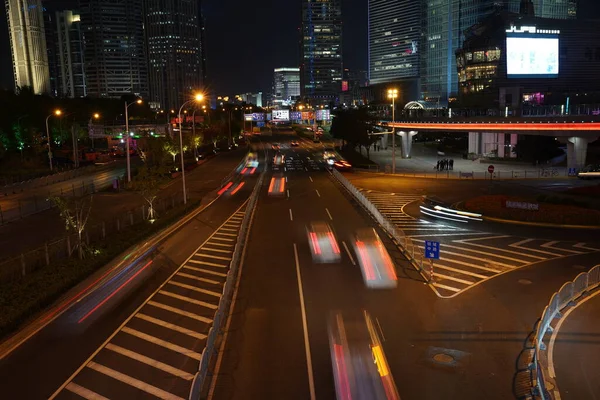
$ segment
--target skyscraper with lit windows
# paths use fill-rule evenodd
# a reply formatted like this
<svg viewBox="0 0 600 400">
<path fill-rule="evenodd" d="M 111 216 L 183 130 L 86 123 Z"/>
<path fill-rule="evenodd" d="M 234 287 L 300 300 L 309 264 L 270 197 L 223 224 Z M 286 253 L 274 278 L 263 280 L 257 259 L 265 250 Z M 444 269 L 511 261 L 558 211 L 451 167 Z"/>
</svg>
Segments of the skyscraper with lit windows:
<svg viewBox="0 0 600 400">
<path fill-rule="evenodd" d="M 341 0 L 302 0 L 301 55 L 301 96 L 316 105 L 334 102 L 339 94 L 341 86 L 343 66 L 342 61 L 342 19 Z"/>
</svg>

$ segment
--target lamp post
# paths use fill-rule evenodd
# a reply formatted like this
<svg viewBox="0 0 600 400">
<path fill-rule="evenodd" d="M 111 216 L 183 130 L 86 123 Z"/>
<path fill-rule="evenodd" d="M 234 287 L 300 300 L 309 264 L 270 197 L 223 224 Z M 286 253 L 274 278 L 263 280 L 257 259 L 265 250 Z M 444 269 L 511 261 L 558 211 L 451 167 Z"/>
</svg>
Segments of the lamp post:
<svg viewBox="0 0 600 400">
<path fill-rule="evenodd" d="M 136 104 L 141 104 L 143 100 L 139 99 L 134 102 L 129 103 L 125 102 L 125 108 L 126 130 L 126 149 L 127 171 L 127 176 L 128 182 L 131 182 L 131 178 L 130 155 L 130 136 L 128 118 L 128 109 L 131 105 Z"/>
<path fill-rule="evenodd" d="M 388 98 L 392 100 L 392 122 L 395 122 L 395 100 L 398 96 L 398 90 L 396 89 L 388 89 Z M 393 126 L 392 128 L 392 173 L 395 174 L 396 170 L 396 155 L 395 136 L 395 132 Z"/>
<path fill-rule="evenodd" d="M 184 157 L 183 150 L 182 127 L 182 118 L 181 116 L 183 108 L 188 104 L 195 101 L 199 102 L 203 100 L 203 94 L 197 94 L 193 99 L 183 103 L 179 110 L 178 114 L 179 130 L 180 147 L 181 169 L 182 178 L 183 200 L 184 204 L 187 204 L 187 198 L 185 178 Z"/>
<path fill-rule="evenodd" d="M 50 117 L 54 115 L 59 117 L 62 113 L 62 111 L 60 110 L 55 110 L 52 114 L 48 115 L 46 119 L 46 127 L 48 146 L 48 152 L 50 171 L 54 170 L 53 169 L 52 157 L 51 146 L 49 127 L 48 122 Z"/>
<path fill-rule="evenodd" d="M 99 113 L 95 113 L 91 116 L 93 117 L 90 117 L 88 125 L 89 127 L 92 125 L 93 121 L 93 119 L 98 119 L 100 118 L 100 114 Z M 91 140 L 92 149 L 94 149 L 94 134 L 92 131 Z"/>
</svg>

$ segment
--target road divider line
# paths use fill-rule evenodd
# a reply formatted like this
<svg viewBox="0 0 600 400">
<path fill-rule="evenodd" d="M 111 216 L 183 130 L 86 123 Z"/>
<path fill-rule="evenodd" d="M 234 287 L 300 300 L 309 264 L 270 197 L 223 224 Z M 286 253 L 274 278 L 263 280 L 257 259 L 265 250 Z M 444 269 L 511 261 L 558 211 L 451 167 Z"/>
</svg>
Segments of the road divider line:
<svg viewBox="0 0 600 400">
<path fill-rule="evenodd" d="M 289 211 L 290 220 L 293 221 L 293 216 L 292 211 L 290 208 Z"/>
<path fill-rule="evenodd" d="M 167 400 L 185 400 L 185 399 L 167 392 L 152 385 L 146 383 L 127 375 L 94 362 L 90 362 L 87 366 L 92 369 L 102 374 L 110 377 L 121 382 L 150 394 L 156 397 Z"/>
<path fill-rule="evenodd" d="M 333 218 L 329 210 L 327 209 L 329 208 L 325 208 L 326 211 L 328 215 L 330 220 L 333 220 Z"/>
<path fill-rule="evenodd" d="M 321 196 L 319 192 L 318 189 L 315 189 L 316 193 L 318 197 L 322 197 Z"/>
<path fill-rule="evenodd" d="M 345 241 L 342 241 L 342 243 L 349 257 L 352 264 L 355 265 L 357 265 L 356 264 L 353 257 L 352 256 L 350 251 Z"/>
<path fill-rule="evenodd" d="M 94 392 L 86 388 L 71 382 L 66 387 L 67 390 L 80 396 L 85 399 L 90 400 L 111 400 Z"/>
<path fill-rule="evenodd" d="M 305 350 L 307 362 L 307 368 L 309 385 L 310 399 L 315 400 L 316 399 L 312 363 L 307 323 L 306 311 L 305 307 L 302 283 L 299 259 L 296 242 L 293 244 L 296 268 L 300 301 L 304 339 Z"/>
<path fill-rule="evenodd" d="M 217 305 L 201 301 L 174 293 L 164 290 L 162 290 L 157 293 L 183 301 L 198 305 L 215 310 L 219 307 Z"/>
<path fill-rule="evenodd" d="M 291 197 L 290 196 L 289 189 L 286 190 L 287 194 L 287 198 Z"/>
<path fill-rule="evenodd" d="M 120 354 L 129 358 L 140 362 L 150 366 L 154 368 L 159 369 L 173 375 L 189 381 L 193 380 L 193 375 L 187 372 L 171 366 L 162 362 L 124 348 L 110 343 L 106 346 L 106 350 L 107 349 Z"/>
<path fill-rule="evenodd" d="M 309 176 L 310 181 L 313 182 L 314 182 L 311 176 Z"/>
</svg>

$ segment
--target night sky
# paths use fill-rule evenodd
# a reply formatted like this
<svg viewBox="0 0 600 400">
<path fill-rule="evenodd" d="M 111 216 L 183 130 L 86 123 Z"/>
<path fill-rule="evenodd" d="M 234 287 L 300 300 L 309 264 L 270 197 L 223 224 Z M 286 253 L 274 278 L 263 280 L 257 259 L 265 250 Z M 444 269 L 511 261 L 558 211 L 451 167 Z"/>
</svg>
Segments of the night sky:
<svg viewBox="0 0 600 400">
<path fill-rule="evenodd" d="M 207 68 L 210 82 L 209 90 L 213 93 L 230 95 L 247 92 L 270 91 L 274 68 L 299 66 L 299 30 L 301 19 L 301 0 L 202 0 L 206 22 Z M 343 53 L 344 67 L 352 69 L 367 69 L 367 8 L 368 0 L 342 0 L 344 25 L 343 38 Z M 5 12 L 0 12 L 0 87 L 13 88 L 12 65 Z"/>
</svg>

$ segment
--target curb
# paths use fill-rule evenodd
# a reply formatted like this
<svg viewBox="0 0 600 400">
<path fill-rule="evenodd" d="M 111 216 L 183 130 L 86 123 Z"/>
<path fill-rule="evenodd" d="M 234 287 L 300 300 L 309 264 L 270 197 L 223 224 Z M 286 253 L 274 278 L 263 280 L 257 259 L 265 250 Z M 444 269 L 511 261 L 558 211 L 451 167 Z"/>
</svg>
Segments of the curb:
<svg viewBox="0 0 600 400">
<path fill-rule="evenodd" d="M 500 223 L 509 224 L 540 227 L 556 228 L 579 229 L 600 230 L 600 226 L 584 225 L 571 225 L 548 223 L 543 223 L 522 221 L 510 220 L 483 216 L 484 221 Z"/>
</svg>

